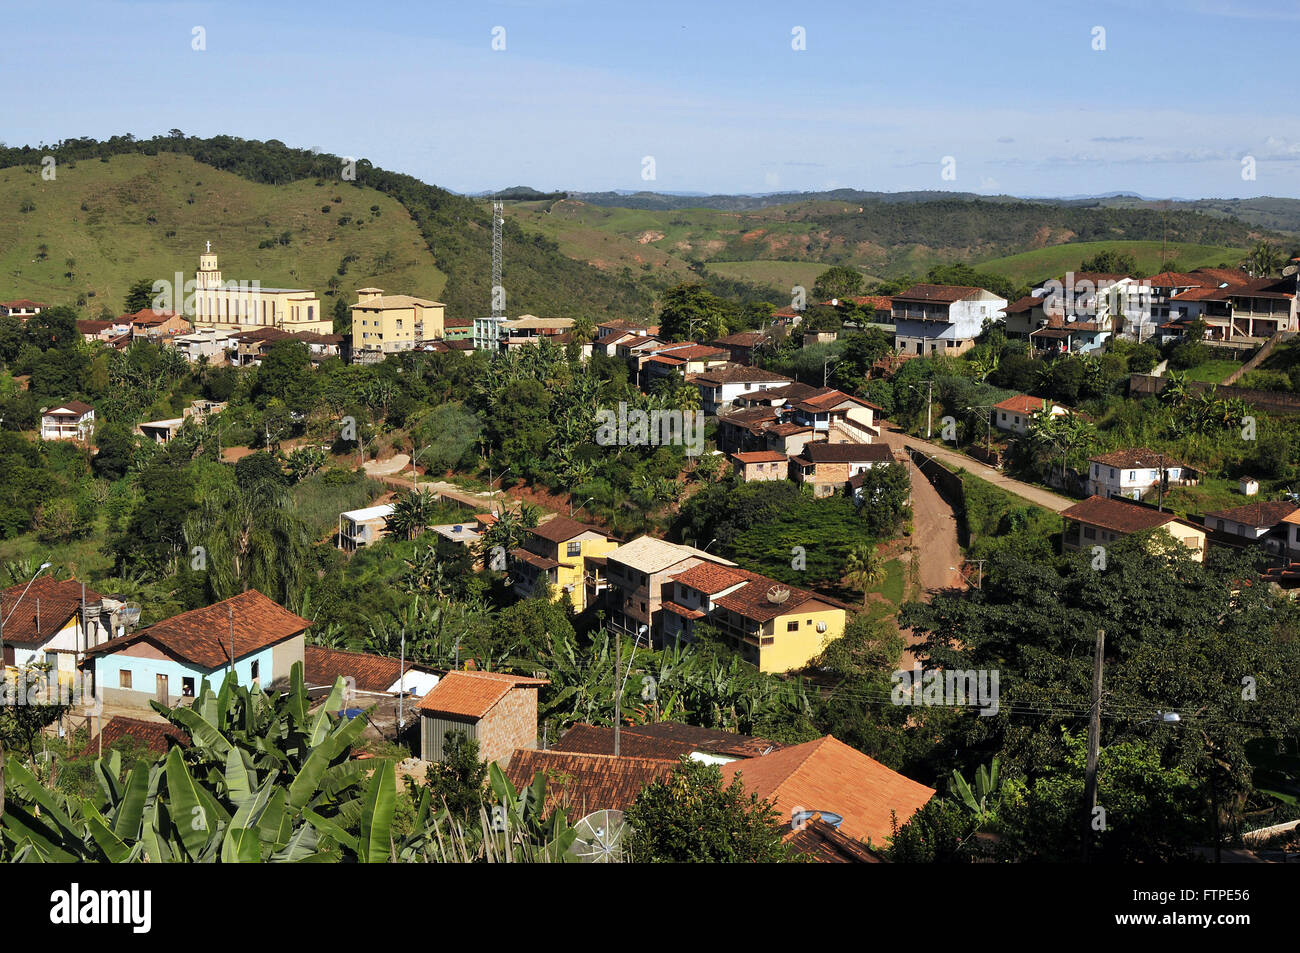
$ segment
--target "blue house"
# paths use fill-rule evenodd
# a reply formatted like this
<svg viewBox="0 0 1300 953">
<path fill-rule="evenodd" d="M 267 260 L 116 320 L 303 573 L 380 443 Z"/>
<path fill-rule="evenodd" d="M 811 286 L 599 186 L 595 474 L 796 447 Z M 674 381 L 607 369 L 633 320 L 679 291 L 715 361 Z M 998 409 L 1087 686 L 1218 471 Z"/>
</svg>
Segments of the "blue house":
<svg viewBox="0 0 1300 953">
<path fill-rule="evenodd" d="M 150 699 L 172 706 L 194 697 L 205 678 L 216 687 L 233 666 L 240 685 L 268 687 L 288 677 L 293 663 L 304 661 L 305 631 L 313 623 L 287 610 L 254 589 L 212 605 L 177 615 L 130 634 L 110 640 L 87 651 L 87 664 L 93 664 L 96 695 L 109 704 L 148 708 Z"/>
</svg>

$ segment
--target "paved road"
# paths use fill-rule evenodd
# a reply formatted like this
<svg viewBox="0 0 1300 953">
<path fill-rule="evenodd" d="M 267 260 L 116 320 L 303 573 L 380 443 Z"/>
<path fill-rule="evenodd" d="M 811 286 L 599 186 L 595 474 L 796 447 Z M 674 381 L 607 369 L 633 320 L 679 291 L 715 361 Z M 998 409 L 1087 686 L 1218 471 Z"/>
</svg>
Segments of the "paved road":
<svg viewBox="0 0 1300 953">
<path fill-rule="evenodd" d="M 1001 488 L 1031 503 L 1059 512 L 1075 504 L 1076 500 L 1036 486 L 1019 481 L 962 453 L 946 449 L 902 433 L 886 422 L 882 435 L 893 447 L 904 446 L 918 449 L 942 462 L 959 466 L 976 476 Z"/>
</svg>

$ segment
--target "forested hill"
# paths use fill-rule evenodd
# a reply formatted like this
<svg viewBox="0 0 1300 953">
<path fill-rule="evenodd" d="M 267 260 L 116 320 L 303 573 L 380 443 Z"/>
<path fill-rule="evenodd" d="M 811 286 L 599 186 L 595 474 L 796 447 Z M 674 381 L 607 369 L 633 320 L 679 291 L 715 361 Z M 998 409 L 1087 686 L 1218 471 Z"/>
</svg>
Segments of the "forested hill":
<svg viewBox="0 0 1300 953">
<path fill-rule="evenodd" d="M 486 313 L 490 302 L 491 243 L 489 213 L 484 205 L 406 175 L 377 168 L 362 158 L 356 162 L 354 182 L 341 179 L 345 161 L 339 156 L 291 148 L 278 140 L 260 141 L 220 136 L 205 139 L 174 133 L 140 141 L 129 135 L 106 140 L 70 139 L 48 147 L 0 148 L 0 169 L 26 165 L 36 175 L 45 156 L 53 156 L 59 166 L 127 155 L 181 154 L 251 182 L 279 186 L 313 179 L 330 185 L 332 194 L 346 188 L 374 189 L 401 203 L 415 222 L 439 271 L 448 277 L 441 296 L 451 315 L 469 317 Z M 598 319 L 613 316 L 649 316 L 655 290 L 627 275 L 607 273 L 562 255 L 555 243 L 535 233 L 526 233 L 509 219 L 505 225 L 507 309 L 511 316 L 525 311 L 541 315 L 588 316 Z M 12 190 L 0 199 L 0 226 L 18 223 L 24 213 L 23 198 Z M 45 223 L 54 234 L 89 228 L 84 215 L 75 220 Z M 191 271 L 194 248 L 176 247 L 177 266 Z M 188 196 L 180 192 L 160 199 L 183 208 Z M 114 243 L 114 234 L 102 230 L 95 236 L 98 243 Z M 365 274 L 356 265 L 345 289 Z M 161 221 L 166 210 L 154 210 Z M 417 295 L 420 289 L 399 289 Z M 25 252 L 30 260 L 36 249 Z"/>
</svg>

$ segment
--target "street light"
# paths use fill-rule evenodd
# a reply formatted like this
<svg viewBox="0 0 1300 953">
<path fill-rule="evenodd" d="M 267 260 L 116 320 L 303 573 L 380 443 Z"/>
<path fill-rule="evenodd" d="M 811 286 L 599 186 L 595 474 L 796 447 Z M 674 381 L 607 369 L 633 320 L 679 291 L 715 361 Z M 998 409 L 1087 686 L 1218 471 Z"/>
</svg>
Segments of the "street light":
<svg viewBox="0 0 1300 953">
<path fill-rule="evenodd" d="M 976 589 L 982 589 L 982 567 L 984 559 L 971 560 L 977 563 L 977 580 Z M 949 566 L 950 570 L 960 573 L 963 579 L 968 581 L 964 571 L 960 568 L 955 566 Z"/>
<path fill-rule="evenodd" d="M 411 462 L 413 475 L 414 492 L 418 493 L 418 471 L 415 466 L 415 464 L 421 455 L 431 448 L 432 444 L 422 449 L 417 453 L 413 455 Z"/>
<path fill-rule="evenodd" d="M 595 497 L 589 497 L 581 504 L 576 508 L 570 503 L 569 515 L 571 518 L 576 509 L 580 509 L 584 507 L 587 503 L 593 501 Z"/>
<path fill-rule="evenodd" d="M 932 407 L 933 379 L 926 382 L 928 387 L 927 396 L 927 440 L 931 439 L 932 435 Z M 907 388 L 915 390 L 919 394 L 920 390 L 918 385 L 906 384 Z"/>
</svg>

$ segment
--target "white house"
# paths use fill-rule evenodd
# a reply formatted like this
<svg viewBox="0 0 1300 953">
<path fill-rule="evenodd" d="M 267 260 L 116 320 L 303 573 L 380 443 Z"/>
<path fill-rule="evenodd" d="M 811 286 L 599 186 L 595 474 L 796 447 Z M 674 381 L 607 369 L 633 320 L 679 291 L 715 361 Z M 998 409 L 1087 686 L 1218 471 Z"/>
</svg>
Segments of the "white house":
<svg viewBox="0 0 1300 953">
<path fill-rule="evenodd" d="M 1049 402 L 1044 399 L 1027 395 L 1017 395 L 993 405 L 993 425 L 1001 430 L 1023 435 L 1028 431 L 1029 424 L 1034 414 L 1050 407 L 1050 412 L 1053 417 L 1066 414 L 1069 410 L 1061 405 Z"/>
<path fill-rule="evenodd" d="M 63 677 L 69 677 L 75 672 L 78 656 L 112 636 L 110 615 L 103 612 L 104 598 L 75 580 L 59 580 L 43 577 L 35 580 L 29 587 L 24 583 L 5 589 L 0 595 L 0 612 L 4 613 L 3 646 L 3 665 L 24 668 L 30 664 L 49 663 Z"/>
<path fill-rule="evenodd" d="M 978 287 L 920 284 L 893 298 L 891 313 L 896 328 L 894 346 L 905 353 L 924 354 L 940 353 L 959 354 L 972 347 L 986 320 L 1002 320 L 1008 300 Z"/>
<path fill-rule="evenodd" d="M 1166 454 L 1144 449 L 1122 449 L 1090 458 L 1086 493 L 1103 497 L 1121 496 L 1139 500 L 1160 483 L 1163 477 L 1167 485 L 1186 482 L 1183 465 Z"/>
<path fill-rule="evenodd" d="M 686 380 L 696 386 L 701 394 L 701 408 L 706 414 L 715 415 L 729 406 L 742 395 L 792 384 L 792 379 L 783 375 L 749 366 L 727 364 L 698 374 L 688 375 Z"/>
<path fill-rule="evenodd" d="M 395 511 L 392 503 L 373 506 L 351 511 L 346 511 L 340 514 L 337 542 L 339 549 L 353 551 L 374 544 L 387 535 L 386 523 L 388 517 Z"/>
<path fill-rule="evenodd" d="M 1300 504 L 1288 501 L 1259 501 L 1223 510 L 1205 512 L 1204 525 L 1206 529 L 1251 543 L 1261 541 L 1269 552 L 1279 555 L 1292 540 L 1287 537 L 1294 537 L 1294 527 L 1284 521 L 1300 512 Z M 1294 545 L 1290 548 L 1300 550 L 1300 545 Z"/>
<path fill-rule="evenodd" d="M 47 440 L 87 440 L 94 432 L 94 409 L 90 405 L 74 400 L 55 406 L 43 412 L 41 424 L 41 438 Z"/>
</svg>

